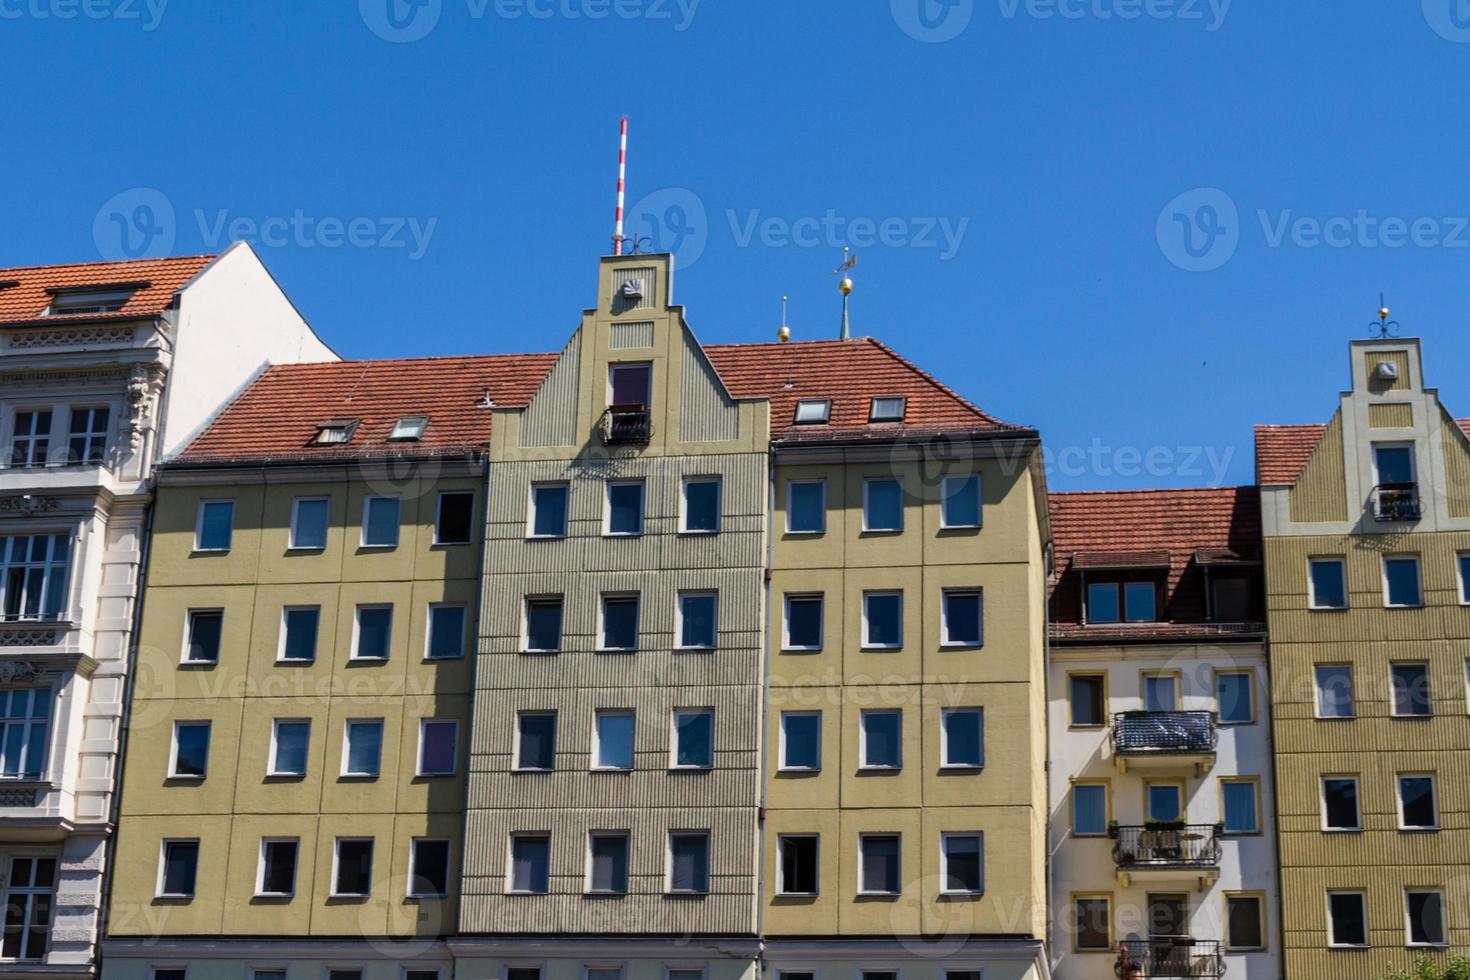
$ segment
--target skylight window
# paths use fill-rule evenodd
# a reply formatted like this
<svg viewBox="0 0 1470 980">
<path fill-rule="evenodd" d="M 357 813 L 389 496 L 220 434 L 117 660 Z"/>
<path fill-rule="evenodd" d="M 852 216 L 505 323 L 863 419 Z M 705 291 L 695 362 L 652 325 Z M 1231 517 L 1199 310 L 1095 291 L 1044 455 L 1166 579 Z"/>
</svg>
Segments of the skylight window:
<svg viewBox="0 0 1470 980">
<path fill-rule="evenodd" d="M 800 425 L 813 424 L 826 424 L 830 419 L 831 401 L 826 399 L 814 399 L 812 400 L 802 400 L 797 403 L 795 418 L 795 423 Z"/>
<path fill-rule="evenodd" d="M 337 445 L 349 443 L 358 424 L 358 420 L 331 420 L 321 423 L 318 427 L 318 432 L 313 442 L 320 445 Z"/>
<path fill-rule="evenodd" d="M 52 316 L 98 314 L 114 313 L 120 311 L 132 297 L 136 291 L 136 287 L 70 291 L 54 295 L 45 315 Z"/>
<path fill-rule="evenodd" d="M 389 437 L 389 441 L 412 441 L 420 439 L 429 422 L 429 418 L 422 416 L 404 417 L 397 420 Z"/>
<path fill-rule="evenodd" d="M 872 398 L 870 412 L 870 422 L 902 422 L 905 416 L 906 398 L 901 396 Z"/>
</svg>

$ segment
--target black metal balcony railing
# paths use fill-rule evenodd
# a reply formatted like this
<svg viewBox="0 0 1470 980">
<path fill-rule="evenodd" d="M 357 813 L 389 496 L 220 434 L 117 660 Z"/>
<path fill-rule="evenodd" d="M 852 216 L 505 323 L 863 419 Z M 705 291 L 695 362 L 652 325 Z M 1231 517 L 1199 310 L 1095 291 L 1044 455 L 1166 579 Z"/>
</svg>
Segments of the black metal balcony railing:
<svg viewBox="0 0 1470 980">
<path fill-rule="evenodd" d="M 1212 868 L 1220 865 L 1222 828 L 1218 825 L 1157 824 L 1110 827 L 1110 836 L 1114 839 L 1113 853 L 1116 865 L 1121 868 Z"/>
<path fill-rule="evenodd" d="M 1416 483 L 1393 483 L 1376 486 L 1373 492 L 1376 517 L 1381 521 L 1416 521 L 1421 519 L 1422 513 L 1420 497 Z"/>
<path fill-rule="evenodd" d="M 1215 751 L 1218 739 L 1215 714 L 1207 711 L 1131 711 L 1115 714 L 1112 733 L 1114 753 L 1119 755 L 1188 754 L 1210 753 Z"/>
<path fill-rule="evenodd" d="M 606 410 L 601 419 L 602 435 L 604 443 L 609 445 L 622 444 L 646 444 L 650 441 L 652 433 L 651 414 L 645 405 L 613 405 Z"/>
<path fill-rule="evenodd" d="M 1188 937 L 1154 937 L 1121 945 L 1116 971 L 1117 976 L 1123 980 L 1153 980 L 1157 978 L 1203 978 L 1207 980 L 1220 980 L 1225 972 L 1222 943 L 1217 940 L 1198 940 Z"/>
</svg>

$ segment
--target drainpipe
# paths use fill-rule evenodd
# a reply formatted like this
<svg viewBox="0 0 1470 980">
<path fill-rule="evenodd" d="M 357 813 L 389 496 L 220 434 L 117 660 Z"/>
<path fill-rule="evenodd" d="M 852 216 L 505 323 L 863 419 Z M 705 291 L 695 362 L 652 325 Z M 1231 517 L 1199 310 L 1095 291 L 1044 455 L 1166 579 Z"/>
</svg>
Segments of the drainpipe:
<svg viewBox="0 0 1470 980">
<path fill-rule="evenodd" d="M 1278 756 L 1275 747 L 1275 735 L 1274 728 L 1276 721 L 1274 708 L 1275 698 L 1268 626 L 1267 635 L 1262 642 L 1265 665 L 1265 674 L 1269 692 L 1263 703 L 1270 716 L 1266 729 L 1267 749 L 1270 756 L 1273 805 L 1275 824 L 1270 838 L 1275 872 L 1276 892 L 1274 905 L 1277 928 L 1280 976 L 1285 977 L 1285 929 L 1283 900 L 1284 892 L 1281 856 L 1281 810 Z"/>
<path fill-rule="evenodd" d="M 757 979 L 765 974 L 764 892 L 766 832 L 767 778 L 770 764 L 767 727 L 770 722 L 770 685 L 773 653 L 770 638 L 772 591 L 771 579 L 774 547 L 774 508 L 776 496 L 776 456 L 774 448 L 768 448 L 768 479 L 763 580 L 764 615 L 761 633 L 762 656 L 762 678 L 760 702 L 759 755 L 761 762 L 759 769 L 757 860 L 755 883 L 756 899 Z"/>
</svg>

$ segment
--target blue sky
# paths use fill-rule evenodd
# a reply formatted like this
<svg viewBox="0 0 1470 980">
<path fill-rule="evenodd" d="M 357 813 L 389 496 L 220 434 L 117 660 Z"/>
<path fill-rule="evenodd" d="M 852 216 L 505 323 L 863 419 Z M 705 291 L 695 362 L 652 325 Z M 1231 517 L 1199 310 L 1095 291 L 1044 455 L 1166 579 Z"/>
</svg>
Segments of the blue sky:
<svg viewBox="0 0 1470 980">
<path fill-rule="evenodd" d="M 1054 489 L 1250 482 L 1252 424 L 1325 420 L 1347 378 L 1346 341 L 1365 335 L 1380 293 L 1427 347 L 1429 380 L 1461 414 L 1470 414 L 1462 370 L 1470 351 L 1470 132 L 1464 125 L 1464 80 L 1470 72 L 1470 4 L 1460 0 L 1233 0 L 333 0 L 311 3 L 166 0 L 0 0 L 0 74 L 8 99 L 0 265 L 89 260 L 134 248 L 197 254 L 247 236 L 322 336 L 346 357 L 558 349 L 593 296 L 596 261 L 611 236 L 617 117 L 631 115 L 630 228 L 680 252 L 677 294 L 705 342 L 772 340 L 786 293 L 797 339 L 834 336 L 839 320 L 834 270 L 844 243 L 858 247 L 854 331 L 885 340 L 995 415 L 1041 427 L 1052 456 Z"/>
</svg>

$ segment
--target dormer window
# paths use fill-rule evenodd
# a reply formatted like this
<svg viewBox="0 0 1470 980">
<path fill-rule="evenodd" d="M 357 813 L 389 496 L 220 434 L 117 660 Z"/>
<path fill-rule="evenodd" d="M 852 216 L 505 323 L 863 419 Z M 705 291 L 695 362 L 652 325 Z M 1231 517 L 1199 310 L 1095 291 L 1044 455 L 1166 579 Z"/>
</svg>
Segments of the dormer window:
<svg viewBox="0 0 1470 980">
<path fill-rule="evenodd" d="M 826 399 L 798 400 L 794 421 L 798 425 L 806 425 L 827 424 L 830 419 L 831 401 Z"/>
<path fill-rule="evenodd" d="M 429 418 L 422 416 L 404 417 L 397 420 L 389 436 L 389 441 L 415 441 L 420 439 L 429 422 Z"/>
<path fill-rule="evenodd" d="M 869 421 L 873 423 L 884 423 L 903 422 L 906 408 L 906 398 L 901 396 L 875 397 L 871 402 Z"/>
<path fill-rule="evenodd" d="M 1115 582 L 1100 582 L 1092 581 L 1087 583 L 1087 622 L 1091 624 L 1146 623 L 1157 621 L 1157 592 L 1155 583 L 1151 581 Z"/>
<path fill-rule="evenodd" d="M 317 445 L 341 445 L 350 442 L 358 424 L 358 420 L 332 420 L 324 422 L 319 425 L 317 434 L 313 441 Z"/>
<path fill-rule="evenodd" d="M 136 292 L 136 287 L 68 291 L 55 294 L 45 313 L 46 316 L 88 315 L 119 313 Z"/>
</svg>

